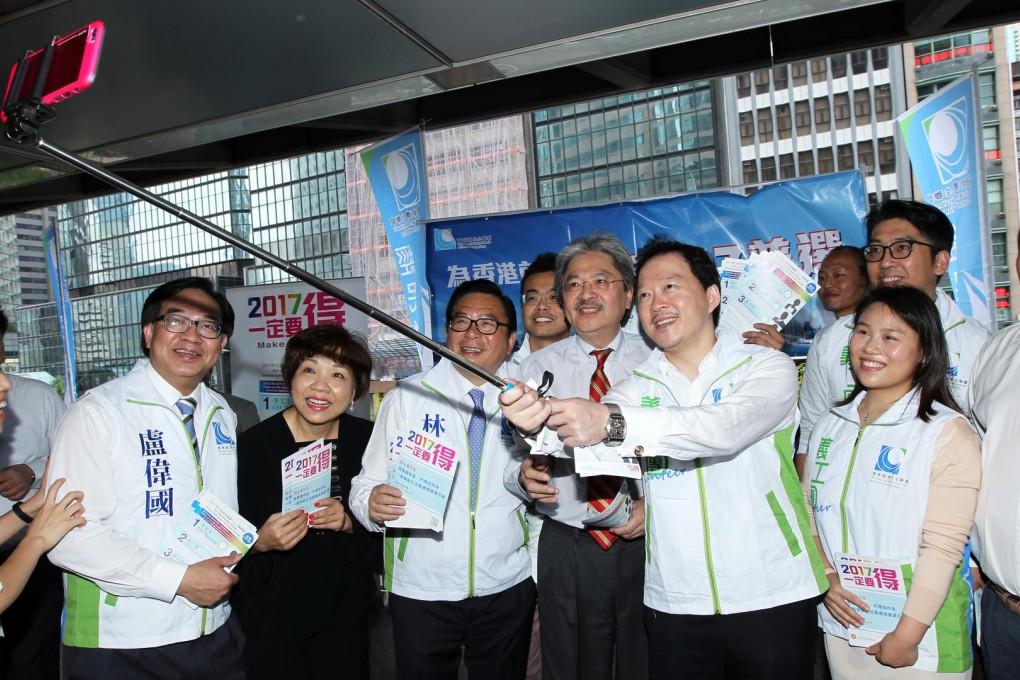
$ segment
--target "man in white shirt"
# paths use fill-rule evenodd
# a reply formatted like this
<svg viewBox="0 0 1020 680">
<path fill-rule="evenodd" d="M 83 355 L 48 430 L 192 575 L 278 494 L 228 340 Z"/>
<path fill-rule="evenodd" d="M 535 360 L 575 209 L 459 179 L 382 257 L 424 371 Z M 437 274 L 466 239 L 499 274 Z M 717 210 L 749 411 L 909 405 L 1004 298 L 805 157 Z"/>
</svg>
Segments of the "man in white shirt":
<svg viewBox="0 0 1020 680">
<path fill-rule="evenodd" d="M 234 315 L 228 301 L 207 279 L 197 277 L 173 280 L 155 289 L 145 301 L 141 314 L 142 347 L 147 359 L 140 360 L 129 374 L 88 391 L 68 411 L 58 429 L 51 454 L 50 478 L 65 478 L 68 488 L 80 489 L 89 500 L 85 514 L 88 524 L 68 534 L 49 555 L 52 562 L 66 570 L 63 639 L 63 676 L 70 679 L 129 677 L 230 679 L 243 677 L 243 636 L 225 600 L 237 577 L 225 570 L 237 563 L 237 557 L 211 558 L 188 566 L 164 556 L 162 543 L 174 537 L 174 517 L 186 516 L 200 491 L 208 492 L 236 511 L 236 418 L 222 397 L 204 385 L 202 379 L 219 358 L 233 327 Z"/>
<path fill-rule="evenodd" d="M 11 383 L 3 432 L 0 436 L 0 514 L 8 512 L 15 502 L 22 500 L 39 487 L 57 425 L 66 408 L 59 394 L 50 386 L 40 381 L 11 374 L 7 376 Z M 0 678 L 56 679 L 59 675 L 60 613 L 64 603 L 60 572 L 46 560 L 40 560 L 20 595 L 3 614 L 3 636 L 0 640 Z M 3 338 L 8 329 L 9 318 L 0 310 L 0 364 L 6 355 Z M 0 562 L 6 561 L 23 535 L 19 534 L 0 547 Z"/>
<path fill-rule="evenodd" d="M 503 488 L 503 473 L 511 457 L 513 438 L 499 411 L 498 388 L 457 364 L 443 358 L 432 370 L 405 379 L 384 399 L 363 458 L 361 473 L 351 482 L 350 509 L 368 530 L 385 531 L 383 587 L 389 591 L 398 678 L 405 680 L 456 680 L 462 659 L 471 679 L 524 680 L 535 596 L 528 553 L 523 503 Z M 446 312 L 446 346 L 460 356 L 491 373 L 498 371 L 515 344 L 516 312 L 513 304 L 492 281 L 480 279 L 462 283 L 452 294 Z M 385 526 L 406 514 L 409 505 L 401 490 L 388 483 L 391 454 L 410 439 L 426 452 L 453 451 L 459 461 L 446 503 L 442 531 Z"/>
<path fill-rule="evenodd" d="M 539 546 L 538 582 L 544 679 L 563 680 L 615 677 L 621 680 L 647 677 L 647 643 L 642 622 L 641 601 L 644 555 L 644 501 L 636 500 L 632 518 L 626 525 L 602 531 L 585 524 L 591 502 L 600 502 L 603 489 L 596 489 L 592 479 L 579 478 L 570 459 L 527 458 L 507 468 L 506 487 L 521 497 L 537 501 L 536 509 L 547 516 Z M 557 256 L 554 285 L 574 335 L 534 353 L 521 364 L 521 380 L 540 384 L 546 371 L 553 375 L 550 397 L 601 398 L 605 388 L 626 377 L 651 351 L 642 338 L 621 330 L 631 310 L 634 278 L 632 258 L 618 238 L 606 232 L 572 240 Z M 620 487 L 620 479 L 599 478 L 607 486 Z"/>
<path fill-rule="evenodd" d="M 982 479 L 972 538 L 974 556 L 979 561 L 985 584 L 981 602 L 981 648 L 987 680 L 999 680 L 1015 677 L 1020 667 L 1020 503 L 1016 485 L 1020 475 L 1020 457 L 1016 454 L 1020 435 L 1020 420 L 1017 416 L 1016 406 L 1020 392 L 1020 324 L 1014 324 L 990 337 L 975 363 L 970 388 L 972 420 L 982 439 Z M 1020 256 L 1015 265 L 1020 273 Z"/>
<path fill-rule="evenodd" d="M 655 680 L 678 677 L 730 677 L 745 680 L 808 680 L 812 677 L 817 597 L 828 587 L 823 567 L 811 535 L 807 509 L 792 463 L 792 440 L 796 425 L 796 369 L 790 359 L 776 350 L 746 343 L 731 331 L 717 331 L 720 299 L 719 274 L 706 250 L 657 236 L 638 252 L 637 308 L 643 329 L 659 348 L 626 379 L 616 383 L 601 403 L 579 399 L 539 400 L 535 392 L 516 387 L 501 396 L 505 415 L 519 428 L 531 432 L 543 425 L 555 429 L 565 447 L 588 445 L 607 453 L 607 447 L 642 460 L 648 542 L 644 565 L 644 622 L 648 635 L 649 677 Z M 556 492 L 552 486 L 533 488 L 538 497 Z"/>
</svg>

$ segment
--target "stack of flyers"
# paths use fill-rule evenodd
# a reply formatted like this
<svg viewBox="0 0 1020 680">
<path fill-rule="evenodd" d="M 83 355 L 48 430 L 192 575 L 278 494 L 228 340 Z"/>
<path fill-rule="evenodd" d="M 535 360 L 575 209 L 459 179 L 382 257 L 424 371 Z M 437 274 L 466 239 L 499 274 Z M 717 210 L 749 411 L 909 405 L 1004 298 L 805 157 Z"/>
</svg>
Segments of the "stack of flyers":
<svg viewBox="0 0 1020 680">
<path fill-rule="evenodd" d="M 282 488 L 282 507 L 281 512 L 286 513 L 296 509 L 302 509 L 309 513 L 316 512 L 315 502 L 330 496 L 331 486 L 332 445 L 320 439 L 281 460 Z"/>
<path fill-rule="evenodd" d="M 442 532 L 445 513 L 461 453 L 426 435 L 412 429 L 392 443 L 389 459 L 387 483 L 400 490 L 406 502 L 404 515 L 397 519 L 385 522 L 387 527 L 396 528 L 429 529 L 438 532 Z"/>
<path fill-rule="evenodd" d="M 907 595 L 907 590 L 901 565 L 885 560 L 837 552 L 834 556 L 834 565 L 842 586 L 864 601 L 871 609 L 867 613 L 852 604 L 853 609 L 864 618 L 864 623 L 858 628 L 849 628 L 849 642 L 850 646 L 868 646 L 880 640 L 895 628 L 901 616 Z"/>
<path fill-rule="evenodd" d="M 589 504 L 587 510 L 587 517 L 581 522 L 588 528 L 612 528 L 626 525 L 631 519 L 633 511 L 633 502 L 628 483 L 624 480 L 620 480 L 620 488 L 612 502 L 601 512 L 596 512 Z"/>
<path fill-rule="evenodd" d="M 226 556 L 235 553 L 245 554 L 258 538 L 255 527 L 211 492 L 203 491 L 186 507 L 185 512 L 175 515 L 171 532 L 164 539 L 159 548 L 160 554 L 181 563 L 190 565 L 210 558 Z"/>
<path fill-rule="evenodd" d="M 753 253 L 747 261 L 727 257 L 720 268 L 721 286 L 721 324 L 740 333 L 752 330 L 755 323 L 771 324 L 781 330 L 817 292 L 818 285 L 782 252 L 773 251 L 762 253 Z"/>
<path fill-rule="evenodd" d="M 579 476 L 584 477 L 599 475 L 607 475 L 616 477 L 638 479 L 642 476 L 641 469 L 637 459 L 632 457 L 628 458 L 621 456 L 618 448 L 602 445 L 573 447 L 575 471 Z"/>
</svg>

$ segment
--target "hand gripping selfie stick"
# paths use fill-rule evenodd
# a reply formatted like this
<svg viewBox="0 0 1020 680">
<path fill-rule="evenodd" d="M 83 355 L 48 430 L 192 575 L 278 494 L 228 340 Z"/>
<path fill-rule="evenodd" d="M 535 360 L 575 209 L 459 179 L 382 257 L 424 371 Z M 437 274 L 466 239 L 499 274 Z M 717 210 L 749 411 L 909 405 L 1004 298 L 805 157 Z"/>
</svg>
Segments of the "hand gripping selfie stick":
<svg viewBox="0 0 1020 680">
<path fill-rule="evenodd" d="M 53 48 L 51 43 L 37 72 L 32 98 L 3 107 L 8 117 L 5 133 L 10 140 L 18 144 L 32 143 L 43 152 L 117 188 L 168 212 L 204 231 L 278 268 L 321 291 L 340 299 L 345 303 L 417 343 L 429 349 L 504 391 L 511 385 L 386 313 L 294 265 L 153 193 L 99 167 L 56 145 L 46 142 L 39 134 L 40 125 L 56 117 L 53 108 L 41 103 L 41 92 L 48 76 L 50 56 Z M 27 73 L 27 60 L 22 60 L 15 75 L 11 92 L 19 92 Z"/>
</svg>

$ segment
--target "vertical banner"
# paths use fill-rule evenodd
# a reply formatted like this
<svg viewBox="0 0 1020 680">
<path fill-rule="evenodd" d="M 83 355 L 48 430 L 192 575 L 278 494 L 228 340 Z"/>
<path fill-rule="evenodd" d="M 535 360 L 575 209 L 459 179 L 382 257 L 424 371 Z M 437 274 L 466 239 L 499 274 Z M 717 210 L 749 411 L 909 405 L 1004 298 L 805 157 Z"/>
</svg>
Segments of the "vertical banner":
<svg viewBox="0 0 1020 680">
<path fill-rule="evenodd" d="M 428 196 L 425 184 L 424 145 L 421 129 L 414 128 L 361 151 L 361 158 L 383 221 L 399 273 L 409 316 L 409 326 L 429 336 L 429 293 L 425 278 L 425 241 L 423 220 L 427 219 Z M 431 351 L 418 347 L 423 367 L 431 365 Z"/>
<path fill-rule="evenodd" d="M 313 288 L 306 283 L 292 283 L 226 288 L 225 293 L 236 314 L 235 328 L 229 342 L 232 394 L 255 402 L 262 420 L 292 405 L 290 386 L 282 380 L 281 366 L 288 338 L 315 324 L 335 324 L 367 337 L 367 317 L 359 312 L 352 314 L 343 301 Z M 348 278 L 328 282 L 355 297 L 365 299 L 365 278 Z M 363 399 L 355 404 L 355 414 L 369 418 L 369 399 Z"/>
<path fill-rule="evenodd" d="M 427 234 L 428 279 L 433 296 L 434 338 L 442 343 L 445 339 L 444 312 L 453 289 L 464 281 L 483 278 L 496 282 L 511 299 L 518 300 L 521 275 L 538 253 L 560 250 L 574 238 L 602 229 L 617 235 L 632 254 L 658 233 L 705 248 L 719 265 L 725 257 L 747 258 L 751 253 L 777 251 L 787 254 L 807 275 L 814 275 L 828 251 L 841 244 L 863 246 L 867 198 L 860 172 L 844 172 L 771 184 L 746 197 L 725 191 L 592 206 L 429 221 Z M 822 317 L 809 321 L 813 329 L 821 326 Z M 802 314 L 799 323 L 802 327 L 810 315 Z M 523 332 L 519 316 L 518 336 Z"/>
<path fill-rule="evenodd" d="M 948 216 L 956 230 L 948 273 L 957 302 L 963 313 L 995 328 L 993 300 L 989 224 L 987 216 L 983 147 L 979 132 L 981 124 L 976 95 L 977 80 L 972 74 L 960 78 L 899 116 L 897 123 L 924 201 L 937 207 Z"/>
<path fill-rule="evenodd" d="M 56 303 L 56 308 L 64 356 L 64 400 L 69 406 L 77 397 L 75 348 L 72 309 L 62 262 L 59 255 L 59 247 L 55 225 L 50 225 L 43 234 L 43 244 L 46 256 L 48 274 Z"/>
</svg>

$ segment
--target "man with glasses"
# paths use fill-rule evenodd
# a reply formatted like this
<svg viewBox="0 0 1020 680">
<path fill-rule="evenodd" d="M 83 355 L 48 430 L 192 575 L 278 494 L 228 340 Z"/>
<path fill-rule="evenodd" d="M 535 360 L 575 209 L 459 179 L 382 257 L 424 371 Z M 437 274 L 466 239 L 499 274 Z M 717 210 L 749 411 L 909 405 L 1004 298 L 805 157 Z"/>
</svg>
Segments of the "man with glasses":
<svg viewBox="0 0 1020 680">
<path fill-rule="evenodd" d="M 385 531 L 384 586 L 390 593 L 397 675 L 403 679 L 456 679 L 462 657 L 471 678 L 524 679 L 535 594 L 529 557 L 524 547 L 527 540 L 523 503 L 503 488 L 503 472 L 510 460 L 513 442 L 509 428 L 504 428 L 498 401 L 499 389 L 458 365 L 443 358 L 433 369 L 405 380 L 384 399 L 363 458 L 362 472 L 352 482 L 350 508 L 368 530 Z M 498 372 L 515 345 L 516 311 L 513 304 L 491 280 L 472 280 L 459 285 L 452 294 L 446 312 L 446 348 L 491 373 Z M 405 437 L 418 436 L 456 452 L 459 461 L 445 511 L 443 531 L 387 528 L 384 523 L 404 516 L 407 502 L 399 489 L 387 484 L 390 453 Z"/>
<path fill-rule="evenodd" d="M 536 500 L 536 508 L 547 516 L 539 546 L 538 579 L 543 676 L 546 680 L 599 679 L 615 677 L 621 680 L 647 677 L 647 645 L 642 616 L 642 596 L 644 565 L 644 502 L 635 501 L 633 515 L 626 525 L 609 529 L 585 524 L 591 509 L 612 498 L 621 487 L 621 479 L 608 477 L 582 478 L 575 473 L 572 460 L 528 456 L 507 468 L 506 487 L 526 500 Z M 652 352 L 641 337 L 622 331 L 633 302 L 634 272 L 631 256 L 618 238 L 603 231 L 573 240 L 557 255 L 554 279 L 556 291 L 575 334 L 534 353 L 521 364 L 521 380 L 540 384 L 546 371 L 555 376 L 548 395 L 557 398 L 579 397 L 599 400 L 610 386 L 623 379 Z"/>
<path fill-rule="evenodd" d="M 207 279 L 194 277 L 170 281 L 155 289 L 144 302 L 141 317 L 142 358 L 127 375 L 90 390 L 70 408 L 57 430 L 50 459 L 50 479 L 66 478 L 66 488 L 81 489 L 88 498 L 85 526 L 70 533 L 49 555 L 52 562 L 66 570 L 63 640 L 63 677 L 68 678 L 144 677 L 229 679 L 243 677 L 243 636 L 225 600 L 237 577 L 228 572 L 238 557 L 211 558 L 188 566 L 164 556 L 160 547 L 173 530 L 174 519 L 188 513 L 190 504 L 201 491 L 209 492 L 236 511 L 236 467 L 235 416 L 221 397 L 203 384 L 203 378 L 217 361 L 233 328 L 234 315 L 228 301 Z"/>
<path fill-rule="evenodd" d="M 867 244 L 863 249 L 872 286 L 911 286 L 921 290 L 934 300 L 939 311 L 950 354 L 949 378 L 954 396 L 967 415 L 971 412 L 968 388 L 971 372 L 979 351 L 989 336 L 988 330 L 975 319 L 965 316 L 954 302 L 937 285 L 948 269 L 954 234 L 953 225 L 941 211 L 931 205 L 909 200 L 889 200 L 874 208 L 867 216 Z M 829 361 L 838 361 L 834 352 Z"/>
<path fill-rule="evenodd" d="M 554 278 L 556 254 L 551 251 L 539 255 L 533 260 L 524 273 L 521 284 L 521 306 L 523 325 L 526 333 L 520 348 L 506 365 L 506 376 L 515 379 L 520 378 L 520 366 L 526 358 L 535 352 L 568 337 L 569 329 L 559 298 L 554 286 Z"/>
</svg>

